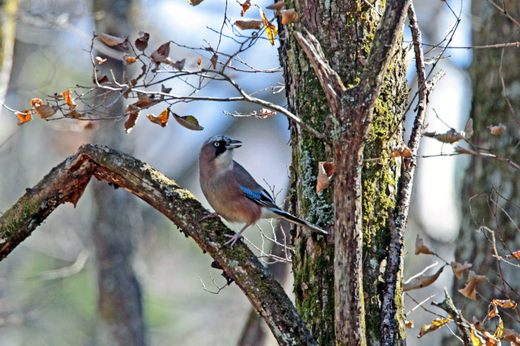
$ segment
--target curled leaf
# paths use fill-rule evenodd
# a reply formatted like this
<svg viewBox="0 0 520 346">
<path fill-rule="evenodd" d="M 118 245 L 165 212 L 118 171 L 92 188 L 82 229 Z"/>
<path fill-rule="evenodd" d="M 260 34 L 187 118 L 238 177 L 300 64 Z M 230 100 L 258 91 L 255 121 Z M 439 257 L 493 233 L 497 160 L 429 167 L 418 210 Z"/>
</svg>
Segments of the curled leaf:
<svg viewBox="0 0 520 346">
<path fill-rule="evenodd" d="M 100 41 L 107 46 L 116 48 L 120 48 L 126 50 L 129 48 L 128 45 L 128 39 L 125 37 L 121 37 L 108 34 L 104 33 L 101 33 L 96 36 L 99 41 Z"/>
<path fill-rule="evenodd" d="M 517 260 L 520 260 L 520 250 L 518 250 L 513 252 L 507 257 L 511 257 Z"/>
<path fill-rule="evenodd" d="M 169 109 L 167 108 L 162 112 L 157 117 L 152 114 L 148 114 L 147 117 L 151 122 L 161 126 L 164 128 L 167 124 L 169 117 Z"/>
<path fill-rule="evenodd" d="M 203 2 L 205 0 L 188 0 L 188 3 L 193 6 L 196 6 Z"/>
<path fill-rule="evenodd" d="M 463 131 L 459 132 L 454 129 L 450 129 L 450 130 L 444 133 L 429 132 L 425 132 L 422 134 L 426 137 L 428 137 L 433 138 L 443 143 L 452 144 L 459 141 L 463 139 L 465 139 L 465 134 Z"/>
<path fill-rule="evenodd" d="M 76 107 L 76 105 L 72 98 L 71 94 L 69 89 L 66 90 L 61 93 L 61 94 L 64 99 L 70 110 L 74 110 Z"/>
<path fill-rule="evenodd" d="M 133 105 L 142 109 L 145 108 L 147 108 L 159 102 L 155 99 L 154 95 L 143 94 L 139 94 L 138 99 Z"/>
<path fill-rule="evenodd" d="M 281 1 L 274 3 L 266 7 L 266 9 L 275 10 L 277 11 L 282 9 L 286 6 L 285 2 Z"/>
<path fill-rule="evenodd" d="M 415 253 L 416 255 L 421 254 L 426 254 L 431 255 L 436 254 L 431 250 L 424 244 L 424 241 L 418 234 L 416 238 L 415 249 Z"/>
<path fill-rule="evenodd" d="M 31 106 L 34 107 L 35 107 L 45 104 L 45 102 L 40 98 L 32 98 L 30 101 Z"/>
<path fill-rule="evenodd" d="M 168 63 L 170 62 L 169 56 L 170 50 L 170 42 L 167 42 L 163 44 L 152 53 L 151 56 L 152 61 L 158 64 L 165 62 Z"/>
<path fill-rule="evenodd" d="M 473 136 L 474 132 L 473 126 L 473 122 L 472 118 L 469 118 L 465 126 L 464 132 L 465 138 L 466 139 L 468 140 Z"/>
<path fill-rule="evenodd" d="M 39 117 L 43 119 L 49 118 L 50 117 L 56 113 L 56 109 L 52 106 L 47 104 L 41 104 L 43 105 L 35 106 L 35 110 Z"/>
<path fill-rule="evenodd" d="M 21 125 L 28 122 L 32 120 L 32 111 L 29 109 L 27 109 L 20 112 L 16 112 L 15 115 L 17 116 L 18 120 L 18 125 Z"/>
<path fill-rule="evenodd" d="M 244 15 L 251 6 L 251 2 L 250 0 L 246 0 L 245 2 L 241 4 L 242 9 L 241 12 L 241 16 L 245 16 Z"/>
<path fill-rule="evenodd" d="M 450 315 L 449 317 L 443 318 L 437 318 L 433 320 L 430 324 L 424 325 L 421 328 L 419 333 L 418 338 L 420 338 L 426 334 L 435 330 L 436 330 L 445 325 L 452 320 Z"/>
<path fill-rule="evenodd" d="M 405 328 L 410 329 L 414 328 L 414 321 L 412 320 L 405 320 L 405 323 L 404 321 Z"/>
<path fill-rule="evenodd" d="M 133 128 L 135 125 L 138 118 L 140 109 L 134 105 L 129 105 L 126 110 L 125 115 L 128 117 L 124 125 L 126 134 L 130 133 Z"/>
<path fill-rule="evenodd" d="M 322 161 L 318 163 L 318 172 L 317 177 L 316 192 L 318 193 L 322 191 L 330 186 L 330 182 L 335 170 L 335 166 L 333 162 L 326 162 Z"/>
<path fill-rule="evenodd" d="M 468 280 L 464 288 L 458 290 L 461 294 L 468 298 L 476 301 L 477 299 L 477 288 L 479 284 L 485 281 L 486 281 L 486 277 L 482 275 L 477 275 L 474 271 L 470 271 L 469 274 Z"/>
<path fill-rule="evenodd" d="M 266 34 L 271 45 L 275 45 L 275 38 L 278 32 L 276 26 L 270 22 L 265 14 L 262 9 L 260 9 L 260 13 Z"/>
<path fill-rule="evenodd" d="M 458 280 L 459 279 L 460 279 L 465 271 L 466 271 L 472 267 L 472 265 L 473 264 L 466 262 L 463 264 L 453 261 L 450 264 L 454 274 Z"/>
<path fill-rule="evenodd" d="M 149 33 L 140 31 L 142 32 L 139 32 L 138 37 L 135 41 L 135 46 L 139 51 L 143 51 L 147 48 L 149 39 L 150 37 Z"/>
<path fill-rule="evenodd" d="M 444 266 L 442 266 L 438 271 L 431 275 L 425 275 L 425 274 L 417 276 L 409 280 L 403 284 L 403 291 L 408 291 L 421 288 L 426 287 L 430 285 L 436 281 L 442 272 L 444 268 Z"/>
<path fill-rule="evenodd" d="M 282 10 L 279 12 L 281 17 L 281 21 L 283 25 L 285 25 L 298 21 L 299 17 L 298 13 L 294 10 L 296 9 L 289 9 L 285 10 Z"/>
<path fill-rule="evenodd" d="M 185 63 L 186 59 L 184 57 L 184 59 L 177 61 L 174 63 L 173 62 L 173 67 L 180 71 L 182 71 L 184 68 Z"/>
<path fill-rule="evenodd" d="M 135 63 L 137 61 L 137 57 L 133 56 L 125 55 L 123 58 L 124 61 L 127 65 Z"/>
<path fill-rule="evenodd" d="M 520 334 L 513 330 L 505 328 L 503 331 L 503 340 L 508 341 L 510 342 L 512 346 L 516 346 L 520 345 Z"/>
<path fill-rule="evenodd" d="M 397 147 L 392 150 L 391 155 L 392 158 L 402 157 L 403 158 L 408 158 L 412 156 L 412 153 L 410 149 L 406 145 L 402 145 L 402 146 Z"/>
<path fill-rule="evenodd" d="M 66 114 L 65 113 L 65 117 L 77 119 L 81 119 L 83 116 L 84 115 L 75 110 L 72 110 Z"/>
<path fill-rule="evenodd" d="M 100 65 L 106 62 L 107 60 L 107 58 L 103 58 L 99 56 L 96 56 L 95 60 L 98 65 Z"/>
<path fill-rule="evenodd" d="M 182 126 L 188 129 L 196 131 L 200 131 L 203 130 L 203 127 L 199 125 L 199 123 L 197 119 L 193 116 L 192 115 L 180 116 L 172 112 L 173 115 L 176 121 Z"/>
<path fill-rule="evenodd" d="M 266 108 L 262 108 L 258 113 L 258 117 L 262 119 L 270 118 L 275 116 L 277 113 L 276 111 Z"/>
<path fill-rule="evenodd" d="M 203 61 L 201 57 L 198 57 L 197 60 L 197 65 L 200 66 L 201 66 L 202 62 Z"/>
<path fill-rule="evenodd" d="M 234 25 L 238 27 L 239 29 L 244 30 L 256 30 L 261 29 L 263 23 L 261 20 L 246 18 L 242 18 L 244 19 L 239 19 L 234 22 Z"/>
<path fill-rule="evenodd" d="M 210 60 L 211 65 L 213 69 L 216 69 L 216 67 L 218 60 L 218 56 L 215 52 L 215 54 L 213 54 Z"/>
<path fill-rule="evenodd" d="M 496 137 L 501 136 L 506 129 L 506 126 L 500 123 L 497 125 L 491 125 L 487 127 L 491 135 Z"/>
</svg>

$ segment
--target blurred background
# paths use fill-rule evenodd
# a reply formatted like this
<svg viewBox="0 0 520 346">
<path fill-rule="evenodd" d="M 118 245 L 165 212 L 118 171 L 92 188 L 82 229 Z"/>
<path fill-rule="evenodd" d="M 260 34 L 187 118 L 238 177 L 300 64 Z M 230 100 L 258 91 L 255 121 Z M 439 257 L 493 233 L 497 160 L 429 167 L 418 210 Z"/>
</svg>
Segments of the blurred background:
<svg viewBox="0 0 520 346">
<path fill-rule="evenodd" d="M 167 219 L 142 202 L 124 193 L 92 180 L 76 208 L 68 204 L 55 211 L 37 231 L 0 264 L 0 345 L 90 345 L 109 344 L 110 320 L 101 321 L 97 314 L 97 305 L 108 311 L 121 308 L 128 315 L 143 315 L 147 332 L 126 337 L 147 339 L 151 345 L 233 345 L 239 339 L 250 310 L 248 301 L 235 285 L 228 286 L 217 295 L 207 292 L 225 283 L 219 272 L 210 267 L 211 259 L 175 229 Z M 94 129 L 86 129 L 85 124 L 68 119 L 44 122 L 38 119 L 19 127 L 14 113 L 3 109 L 0 118 L 0 210 L 5 210 L 53 167 L 75 152 L 81 144 L 94 142 L 127 152 L 155 167 L 190 190 L 205 203 L 198 184 L 198 150 L 206 139 L 216 134 L 224 134 L 243 141 L 243 147 L 236 151 L 236 159 L 260 181 L 266 180 L 278 194 L 277 201 L 282 205 L 289 180 L 290 155 L 288 121 L 281 114 L 269 119 L 233 118 L 223 112 L 250 112 L 260 107 L 239 103 L 194 102 L 174 106 L 178 114 L 194 114 L 204 128 L 202 132 L 189 131 L 172 121 L 163 129 L 142 116 L 129 134 L 124 134 L 123 120 L 115 122 L 94 122 Z M 93 32 L 110 32 L 135 39 L 139 31 L 150 32 L 152 49 L 169 40 L 195 47 L 218 46 L 218 32 L 224 19 L 224 1 L 208 0 L 193 8 L 184 0 L 145 1 L 112 1 L 20 0 L 15 14 L 16 28 L 11 74 L 3 103 L 17 110 L 28 108 L 30 98 L 51 95 L 79 84 L 89 85 L 92 79 L 89 49 Z M 446 259 L 453 259 L 453 242 L 460 227 L 459 188 L 465 161 L 454 157 L 427 158 L 420 161 L 406 242 L 412 244 L 419 233 Z M 443 122 L 461 131 L 470 112 L 471 86 L 467 71 L 471 63 L 471 50 L 449 50 L 436 69 L 446 71 L 430 97 L 430 111 L 427 120 L 428 130 L 442 132 L 449 129 Z M 457 18 L 443 1 L 415 0 L 424 42 L 439 43 L 456 26 Z M 246 91 L 284 106 L 283 76 L 279 73 L 232 75 Z M 279 65 L 276 48 L 263 39 L 243 56 L 248 63 L 260 69 L 277 69 Z M 470 1 L 446 1 L 460 17 L 451 45 L 471 46 Z M 142 306 L 123 308 L 120 302 L 97 301 L 100 288 L 108 296 L 119 289 L 142 301 Z M 451 273 L 445 273 L 431 288 L 413 294 L 418 301 L 451 286 Z M 451 151 L 435 140 L 426 138 L 422 144 L 422 155 L 434 155 Z M 172 46 L 172 60 L 187 59 L 187 69 L 199 57 L 194 51 Z M 414 258 L 413 264 L 405 257 L 406 277 L 413 275 L 431 263 L 431 258 Z M 203 91 L 204 95 L 233 96 L 232 90 L 211 84 Z M 228 17 L 232 21 L 240 16 L 240 6 L 229 0 Z M 219 50 L 235 52 L 236 43 L 224 37 Z M 121 283 L 110 278 L 110 270 L 123 274 L 128 271 L 128 281 Z M 440 333 L 426 336 L 420 342 L 432 345 L 440 342 Z M 413 314 L 416 326 L 431 321 L 431 315 Z M 410 88 L 415 89 L 415 69 L 412 61 L 408 76 Z M 173 83 L 170 87 L 181 95 L 186 84 Z M 253 241 L 259 238 L 252 227 L 245 235 Z M 409 331 L 412 345 L 418 332 L 416 328 Z M 165 106 L 158 106 L 150 111 L 158 115 Z M 14 17 L 6 12 L 2 19 L 6 23 Z M 404 41 L 411 41 L 407 30 Z M 117 263 L 126 263 L 122 270 Z M 291 292 L 290 279 L 286 289 Z"/>
</svg>

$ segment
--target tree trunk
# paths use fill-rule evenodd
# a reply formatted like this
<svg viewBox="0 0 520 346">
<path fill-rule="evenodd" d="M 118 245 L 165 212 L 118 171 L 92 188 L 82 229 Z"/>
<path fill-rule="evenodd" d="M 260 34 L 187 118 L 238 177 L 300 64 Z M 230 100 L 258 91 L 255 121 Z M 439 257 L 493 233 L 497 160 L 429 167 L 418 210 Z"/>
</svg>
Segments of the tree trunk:
<svg viewBox="0 0 520 346">
<path fill-rule="evenodd" d="M 117 345 L 142 345 L 146 344 L 143 316 L 141 288 L 133 268 L 134 245 L 137 227 L 141 222 L 136 201 L 123 190 L 116 191 L 105 184 L 96 184 L 93 190 L 94 203 L 97 208 L 92 225 L 92 235 L 96 252 L 98 291 L 98 313 L 101 318 L 99 336 L 102 343 Z M 132 0 L 102 1 L 95 0 L 93 9 L 97 15 L 96 32 L 120 36 L 129 35 L 129 22 Z M 122 150 L 128 153 L 132 151 L 129 138 L 125 138 L 122 122 L 110 122 L 106 121 L 97 131 L 94 137 L 94 141 Z M 100 74 L 111 76 L 110 70 L 122 81 L 124 66 L 121 60 L 107 57 L 107 61 L 98 67 Z M 106 116 L 116 116 L 124 113 L 123 101 L 112 102 L 117 95 L 107 98 L 106 93 L 97 97 L 96 105 L 113 104 L 106 109 Z M 100 112 L 106 107 L 99 107 Z"/>
<path fill-rule="evenodd" d="M 519 171 L 506 164 L 489 158 L 472 156 L 469 166 L 464 175 L 462 190 L 462 223 L 455 256 L 458 262 L 468 261 L 473 264 L 473 269 L 479 274 L 485 275 L 495 287 L 484 284 L 480 285 L 478 290 L 481 295 L 476 302 L 471 301 L 457 292 L 465 283 L 455 279 L 454 288 L 454 300 L 456 305 L 470 321 L 474 315 L 481 320 L 487 313 L 487 302 L 494 298 L 510 298 L 518 301 L 520 297 L 515 292 L 520 286 L 520 278 L 518 268 L 508 265 L 500 264 L 494 256 L 490 242 L 491 234 L 486 232 L 482 227 L 486 227 L 495 232 L 496 241 L 499 254 L 505 256 L 520 248 L 520 239 L 517 226 L 520 219 L 520 196 Z M 520 56 L 516 47 L 503 49 L 473 49 L 473 62 L 471 72 L 473 83 L 473 102 L 471 114 L 475 133 L 470 142 L 500 156 L 512 159 L 516 163 L 520 162 L 520 152 L 518 148 L 520 137 L 518 112 L 520 105 L 518 82 L 520 78 Z M 478 0 L 473 2 L 473 14 L 476 19 L 473 23 L 473 45 L 520 41 L 520 32 L 518 24 L 514 24 L 507 16 L 520 19 L 520 2 L 511 0 L 495 2 L 501 6 L 505 6 L 507 14 L 496 8 L 488 0 Z M 486 127 L 502 123 L 506 128 L 502 135 L 494 137 Z M 510 320 L 505 322 L 507 328 L 518 329 L 518 323 L 512 325 Z M 511 287 L 504 283 L 504 278 Z"/>
<path fill-rule="evenodd" d="M 0 20 L 0 93 L 0 102 L 3 103 L 6 94 L 9 81 L 11 74 L 16 31 L 16 17 L 18 9 L 18 0 L 2 0 L 0 3 L 0 12 L 3 16 Z"/>
<path fill-rule="evenodd" d="M 361 301 L 366 343 L 372 345 L 380 342 L 381 275 L 388 245 L 388 211 L 394 207 L 398 168 L 394 160 L 389 158 L 389 151 L 400 141 L 403 107 L 406 101 L 405 70 L 402 51 L 398 50 L 386 75 L 385 82 L 375 108 L 373 120 L 364 154 L 364 158 L 382 158 L 381 160 L 367 161 L 363 168 L 362 186 L 363 192 L 363 283 Z M 288 3 L 301 15 L 300 24 L 318 39 L 331 66 L 339 74 L 347 89 L 355 86 L 370 50 L 371 44 L 380 16 L 367 2 L 360 0 L 353 1 L 339 0 L 329 2 L 296 0 Z M 334 234 L 323 240 L 298 234 L 295 238 L 295 255 L 293 259 L 296 305 L 319 345 L 332 345 L 336 343 L 334 301 Z M 293 162 L 293 208 L 299 215 L 335 233 L 331 227 L 334 222 L 333 192 L 332 187 L 317 195 L 315 191 L 318 161 L 333 161 L 333 150 L 320 140 L 293 127 L 292 132 Z M 335 126 L 321 86 L 303 51 L 299 48 L 287 26 L 282 28 L 280 35 L 280 60 L 285 73 L 289 109 L 318 131 L 330 134 Z M 401 307 L 400 291 L 395 296 L 399 311 Z M 348 148 L 342 148 L 341 153 L 348 158 Z M 382 14 L 381 2 L 376 6 Z"/>
</svg>

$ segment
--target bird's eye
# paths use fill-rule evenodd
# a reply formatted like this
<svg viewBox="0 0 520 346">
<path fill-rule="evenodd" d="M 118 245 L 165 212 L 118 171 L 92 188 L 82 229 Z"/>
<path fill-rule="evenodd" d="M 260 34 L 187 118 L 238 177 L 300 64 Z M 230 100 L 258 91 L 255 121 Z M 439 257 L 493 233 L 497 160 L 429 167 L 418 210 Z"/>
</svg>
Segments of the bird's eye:
<svg viewBox="0 0 520 346">
<path fill-rule="evenodd" d="M 213 143 L 214 147 L 219 147 L 220 143 L 221 142 L 215 142 Z"/>
</svg>

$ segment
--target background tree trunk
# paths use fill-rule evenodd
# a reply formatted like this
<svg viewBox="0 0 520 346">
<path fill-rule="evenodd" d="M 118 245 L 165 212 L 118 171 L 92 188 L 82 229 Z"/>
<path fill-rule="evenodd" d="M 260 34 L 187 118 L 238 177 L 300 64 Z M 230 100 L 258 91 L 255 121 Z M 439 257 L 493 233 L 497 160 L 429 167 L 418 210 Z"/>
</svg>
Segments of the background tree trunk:
<svg viewBox="0 0 520 346">
<path fill-rule="evenodd" d="M 388 242 L 387 210 L 394 207 L 398 168 L 394 160 L 389 157 L 390 150 L 400 141 L 403 107 L 406 101 L 405 70 L 402 51 L 398 50 L 388 71 L 381 94 L 376 104 L 373 120 L 365 152 L 365 158 L 383 158 L 378 161 L 368 161 L 363 168 L 364 274 L 363 296 L 365 308 L 366 334 L 367 345 L 378 344 L 380 340 L 381 264 L 385 261 Z M 296 0 L 288 3 L 301 15 L 300 24 L 318 39 L 331 66 L 340 76 L 348 89 L 359 82 L 359 75 L 365 63 L 380 16 L 367 2 L 360 0 L 355 1 L 339 0 L 329 2 Z M 295 238 L 295 255 L 293 259 L 296 305 L 319 345 L 335 345 L 334 318 L 334 249 L 332 236 L 327 239 L 316 239 L 298 234 Z M 332 187 L 317 195 L 315 191 L 318 161 L 333 161 L 332 150 L 321 141 L 293 127 L 292 132 L 293 162 L 293 208 L 297 214 L 325 228 L 333 224 L 334 213 Z M 287 96 L 290 110 L 320 132 L 331 133 L 334 126 L 323 90 L 304 54 L 298 47 L 286 26 L 280 33 L 280 60 L 285 72 Z M 401 306 L 401 293 L 396 294 L 397 306 Z M 374 5 L 382 14 L 381 1 Z M 344 148 L 345 155 L 348 155 L 348 148 Z"/>
<path fill-rule="evenodd" d="M 519 300 L 518 290 L 520 283 L 519 269 L 509 265 L 500 265 L 493 256 L 490 235 L 479 229 L 482 225 L 496 232 L 497 245 L 500 255 L 507 255 L 520 248 L 520 239 L 517 226 L 520 219 L 520 195 L 519 172 L 506 164 L 482 157 L 471 157 L 470 164 L 464 175 L 462 190 L 462 223 L 455 256 L 456 260 L 460 262 L 468 261 L 473 264 L 473 269 L 479 274 L 485 275 L 496 288 L 484 284 L 479 286 L 479 301 L 474 302 L 462 296 L 457 290 L 463 287 L 464 282 L 455 280 L 453 297 L 456 305 L 470 321 L 474 316 L 481 320 L 486 314 L 488 299 L 509 297 L 515 301 Z M 520 104 L 519 90 L 520 70 L 515 67 L 520 66 L 520 56 L 516 48 L 473 50 L 473 61 L 471 70 L 473 89 L 473 102 L 471 114 L 474 126 L 474 135 L 471 142 L 481 148 L 489 149 L 492 153 L 509 158 L 518 163 L 520 159 L 520 152 L 518 148 L 520 137 L 518 111 Z M 489 44 L 516 41 L 520 40 L 520 27 L 511 21 L 504 12 L 496 8 L 488 0 L 475 0 L 473 4 L 473 45 Z M 520 18 L 520 2 L 511 0 L 495 2 L 505 8 L 506 12 L 514 18 Z M 505 124 L 506 129 L 501 136 L 492 136 L 487 126 Z M 513 325 L 508 322 L 506 328 L 518 329 L 519 324 Z M 501 276 L 512 286 L 503 283 Z"/>
<path fill-rule="evenodd" d="M 0 34 L 0 101 L 3 103 L 11 74 L 16 30 L 16 17 L 18 9 L 18 0 L 0 0 L 0 12 L 2 16 L 0 19 L 0 25 L 1 29 Z"/>
<path fill-rule="evenodd" d="M 135 249 L 134 243 L 138 228 L 141 223 L 137 202 L 125 191 L 116 191 L 105 184 L 99 183 L 94 186 L 93 193 L 94 202 L 97 207 L 92 225 L 92 234 L 96 255 L 98 290 L 98 313 L 101 318 L 99 338 L 102 343 L 117 345 L 145 345 L 145 338 L 141 288 L 134 271 L 132 262 Z M 96 32 L 119 36 L 128 36 L 130 27 L 129 22 L 132 0 L 104 1 L 95 0 L 93 5 L 96 18 Z M 94 143 L 101 143 L 128 153 L 133 152 L 129 140 L 125 136 L 122 122 L 104 122 L 93 137 Z M 105 116 L 116 116 L 124 113 L 124 105 L 122 101 L 112 102 L 116 94 L 111 97 L 98 96 L 96 103 L 100 110 L 109 113 Z M 117 78 L 122 79 L 124 66 L 121 60 L 107 57 L 107 61 L 98 67 L 100 73 L 110 76 L 110 69 Z M 113 104 L 105 109 L 104 104 Z"/>
</svg>

